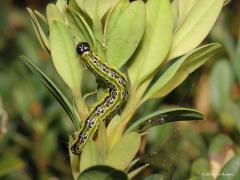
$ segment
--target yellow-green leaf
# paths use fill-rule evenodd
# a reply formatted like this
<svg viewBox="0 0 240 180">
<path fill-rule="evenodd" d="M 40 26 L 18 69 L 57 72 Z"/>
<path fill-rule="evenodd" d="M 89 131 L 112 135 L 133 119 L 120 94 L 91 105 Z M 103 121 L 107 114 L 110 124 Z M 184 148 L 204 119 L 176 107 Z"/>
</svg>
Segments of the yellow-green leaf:
<svg viewBox="0 0 240 180">
<path fill-rule="evenodd" d="M 68 8 L 66 14 L 69 24 L 69 26 L 73 34 L 74 38 L 77 43 L 81 41 L 85 41 L 89 43 L 92 48 L 94 47 L 94 42 L 95 40 L 94 35 L 91 28 L 90 27 L 83 17 L 78 13 L 78 14 L 72 10 Z"/>
<path fill-rule="evenodd" d="M 138 151 L 138 150 L 140 146 L 141 139 L 139 134 L 134 132 L 127 134 L 122 137 L 119 142 L 118 141 L 109 153 L 104 164 L 111 166 L 117 169 L 124 170 L 132 160 Z"/>
<path fill-rule="evenodd" d="M 40 44 L 44 50 L 48 51 L 49 49 L 49 42 L 47 37 L 39 23 L 33 11 L 29 8 L 27 8 L 27 10 L 29 13 L 31 17 L 31 21 L 33 25 L 35 32 L 40 43 Z"/>
<path fill-rule="evenodd" d="M 118 68 L 119 68 L 126 63 L 128 59 L 132 56 L 138 45 L 142 37 L 144 32 L 145 22 L 145 7 L 144 3 L 140 0 L 139 1 L 135 1 L 133 2 L 119 15 L 114 27 L 115 28 L 111 28 L 111 30 L 107 30 L 105 35 L 106 45 L 106 57 L 108 62 L 114 66 Z"/>
<path fill-rule="evenodd" d="M 97 17 L 101 19 L 109 9 L 110 9 L 119 1 L 117 0 L 77 0 L 77 2 L 81 9 L 89 15 L 92 20 L 93 20 Z"/>
<path fill-rule="evenodd" d="M 199 0 L 178 0 L 178 13 L 179 11 L 178 26 L 179 26 L 183 23 L 185 19 L 188 15 L 190 11 L 194 6 L 197 2 Z"/>
<path fill-rule="evenodd" d="M 169 60 L 187 53 L 197 47 L 204 39 L 208 34 L 215 22 L 223 6 L 223 1 L 225 0 L 200 0 L 202 1 L 197 1 L 192 7 L 190 11 L 186 10 L 183 11 L 187 12 L 188 12 L 184 20 L 178 28 L 174 34 L 171 50 L 169 54 L 168 59 Z"/>
<path fill-rule="evenodd" d="M 156 70 L 157 67 L 162 63 L 168 52 L 171 44 L 172 35 L 173 27 L 173 19 L 171 9 L 171 5 L 168 0 L 149 0 L 146 4 L 146 27 L 143 39 L 136 55 L 133 62 L 129 68 L 128 73 L 129 71 L 129 77 L 132 84 L 138 84 L 140 83 Z"/>
<path fill-rule="evenodd" d="M 213 57 L 214 54 L 220 49 L 221 45 L 216 43 L 212 43 L 214 44 L 209 44 L 201 47 L 195 50 L 184 56 L 169 66 L 156 82 L 149 90 L 145 96 L 144 98 L 145 100 L 151 98 L 158 97 L 162 97 L 169 93 L 188 77 L 187 76 L 195 70 L 205 62 Z"/>
<path fill-rule="evenodd" d="M 51 25 L 54 20 L 59 21 L 64 23 L 64 18 L 57 6 L 54 4 L 51 3 L 47 5 L 46 14 L 49 26 L 51 26 Z"/>
<path fill-rule="evenodd" d="M 77 55 L 74 42 L 70 32 L 66 26 L 62 23 L 57 21 L 53 21 L 52 25 L 50 27 L 50 41 L 51 53 L 54 65 L 57 71 L 67 85 L 70 87 L 74 94 L 78 94 L 79 92 L 81 78 L 80 57 Z"/>
<path fill-rule="evenodd" d="M 81 156 L 80 166 L 81 172 L 88 168 L 92 166 L 98 165 L 102 162 L 101 161 L 98 150 L 97 149 L 96 143 L 95 142 L 91 140 L 92 141 L 87 142 L 83 149 Z"/>
</svg>

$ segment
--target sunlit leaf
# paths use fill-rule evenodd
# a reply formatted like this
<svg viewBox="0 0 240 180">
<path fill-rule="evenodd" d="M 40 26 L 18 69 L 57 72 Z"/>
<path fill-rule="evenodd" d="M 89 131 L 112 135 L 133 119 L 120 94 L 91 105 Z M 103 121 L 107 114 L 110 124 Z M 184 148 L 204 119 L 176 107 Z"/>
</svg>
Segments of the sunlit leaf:
<svg viewBox="0 0 240 180">
<path fill-rule="evenodd" d="M 69 26 L 73 34 L 74 38 L 76 42 L 77 43 L 81 41 L 85 41 L 89 43 L 91 47 L 94 47 L 94 43 L 95 39 L 94 40 L 94 35 L 90 27 L 82 16 L 78 13 L 78 14 L 76 13 L 72 10 L 68 8 L 66 13 L 69 24 Z"/>
<path fill-rule="evenodd" d="M 169 67 L 165 70 L 158 80 L 154 83 L 147 93 L 144 98 L 147 99 L 157 97 L 163 97 L 174 89 L 187 78 L 190 73 L 191 73 L 206 62 L 208 60 L 213 58 L 221 47 L 219 44 L 215 43 L 211 44 L 209 44 L 201 47 L 193 51 L 179 59 L 174 62 L 169 62 L 172 63 Z"/>
<path fill-rule="evenodd" d="M 172 45 L 170 53 L 168 57 L 169 60 L 187 53 L 197 47 L 203 40 L 208 34 L 215 22 L 223 6 L 223 1 L 225 0 L 200 0 L 202 1 L 197 1 L 191 9 L 185 19 L 179 27 L 174 34 L 173 39 Z"/>
<path fill-rule="evenodd" d="M 128 71 L 130 80 L 133 85 L 141 83 L 144 80 L 157 69 L 159 65 L 163 62 L 169 50 L 171 44 L 173 27 L 173 19 L 171 9 L 171 5 L 168 0 L 149 0 L 146 4 L 146 24 L 144 36 L 137 53 L 134 57 L 134 61 L 130 66 Z"/>
<path fill-rule="evenodd" d="M 139 134 L 134 132 L 128 134 L 126 134 L 115 144 L 108 154 L 106 158 L 106 160 L 104 164 L 114 167 L 114 168 L 124 170 L 132 160 L 136 154 L 139 148 L 141 139 Z"/>
<path fill-rule="evenodd" d="M 81 9 L 89 15 L 92 20 L 93 20 L 97 17 L 99 17 L 101 19 L 109 9 L 110 9 L 119 1 L 117 0 L 77 0 L 77 2 Z"/>
<path fill-rule="evenodd" d="M 179 15 L 178 22 L 178 26 L 182 26 L 181 25 L 184 21 L 185 19 L 188 15 L 191 10 L 197 2 L 199 0 L 177 0 L 178 2 L 178 9 Z"/>
<path fill-rule="evenodd" d="M 50 27 L 50 39 L 51 53 L 54 65 L 57 71 L 64 81 L 71 89 L 74 95 L 78 95 L 80 92 L 79 87 L 80 89 L 81 76 L 82 68 L 81 70 L 80 63 L 80 58 L 77 54 L 75 45 L 72 37 L 70 32 L 66 26 L 62 23 L 57 21 L 54 21 Z"/>
<path fill-rule="evenodd" d="M 108 140 L 107 133 L 104 123 L 101 121 L 99 124 L 98 132 L 98 136 L 96 140 L 96 144 L 100 155 L 101 161 L 104 161 L 108 151 Z"/>
<path fill-rule="evenodd" d="M 74 155 L 71 151 L 71 145 L 73 141 L 73 137 L 71 136 L 69 136 L 69 144 L 68 148 L 70 159 L 71 168 L 72 174 L 75 180 L 76 179 L 77 179 L 80 173 L 80 156 L 78 156 Z"/>
<path fill-rule="evenodd" d="M 114 24 L 114 28 L 108 27 L 112 28 L 110 30 L 106 30 L 105 38 L 106 48 L 106 58 L 109 63 L 114 66 L 118 68 L 119 68 L 126 63 L 133 54 L 137 47 L 142 37 L 144 32 L 145 22 L 145 7 L 143 2 L 141 1 L 134 1 L 118 16 L 117 20 Z M 109 22 L 111 20 L 115 21 L 114 17 L 113 19 L 109 18 Z"/>
<path fill-rule="evenodd" d="M 118 21 L 119 18 L 123 12 L 127 9 L 130 4 L 130 2 L 125 0 L 120 0 L 118 4 L 117 4 L 115 8 L 114 7 L 108 16 L 106 20 L 106 23 L 104 29 L 105 27 L 104 32 L 105 36 L 114 29 L 115 26 Z"/>
<path fill-rule="evenodd" d="M 51 3 L 47 5 L 46 14 L 49 26 L 52 26 L 50 25 L 54 22 L 52 21 L 58 21 L 64 23 L 64 18 L 57 6 L 54 4 Z"/>
<path fill-rule="evenodd" d="M 49 49 L 49 42 L 47 37 L 39 23 L 33 11 L 29 8 L 27 8 L 28 11 L 32 19 L 31 19 L 35 32 L 40 43 L 40 44 L 44 50 L 48 51 Z"/>
<path fill-rule="evenodd" d="M 99 165 L 101 162 L 100 156 L 95 142 L 91 140 L 92 141 L 87 142 L 85 146 L 84 146 L 82 151 L 80 164 L 81 172 L 90 167 L 97 165 Z"/>
<path fill-rule="evenodd" d="M 61 13 L 64 13 L 65 9 L 66 11 L 66 7 L 67 1 L 65 0 L 57 0 L 56 5 L 58 9 L 59 9 Z"/>
</svg>

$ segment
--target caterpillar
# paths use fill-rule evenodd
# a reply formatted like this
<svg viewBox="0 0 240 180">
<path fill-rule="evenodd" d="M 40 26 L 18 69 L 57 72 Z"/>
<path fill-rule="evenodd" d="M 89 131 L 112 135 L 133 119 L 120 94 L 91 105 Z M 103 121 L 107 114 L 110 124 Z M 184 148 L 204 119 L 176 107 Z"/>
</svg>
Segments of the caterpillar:
<svg viewBox="0 0 240 180">
<path fill-rule="evenodd" d="M 87 141 L 93 138 L 97 130 L 100 121 L 108 121 L 112 119 L 114 115 L 120 113 L 120 112 L 128 97 L 128 83 L 126 77 L 119 71 L 100 60 L 100 58 L 96 55 L 94 53 L 90 48 L 89 44 L 86 42 L 79 42 L 76 48 L 77 52 L 80 56 L 83 63 L 87 68 L 89 70 L 93 73 L 96 78 L 96 82 L 104 87 L 108 88 L 108 93 L 106 93 L 96 106 L 90 111 L 85 120 L 82 126 L 79 130 L 75 133 L 73 141 L 71 145 L 71 152 L 76 155 L 80 154 L 84 145 L 85 145 Z"/>
</svg>

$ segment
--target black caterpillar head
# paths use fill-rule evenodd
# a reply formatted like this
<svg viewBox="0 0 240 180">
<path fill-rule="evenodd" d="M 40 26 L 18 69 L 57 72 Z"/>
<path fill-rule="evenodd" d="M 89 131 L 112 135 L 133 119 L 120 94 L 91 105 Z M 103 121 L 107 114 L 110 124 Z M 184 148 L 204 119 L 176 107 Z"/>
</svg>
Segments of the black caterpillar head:
<svg viewBox="0 0 240 180">
<path fill-rule="evenodd" d="M 88 43 L 86 42 L 82 42 L 78 43 L 78 44 L 76 48 L 77 52 L 81 55 L 85 52 L 90 51 L 90 47 Z"/>
</svg>

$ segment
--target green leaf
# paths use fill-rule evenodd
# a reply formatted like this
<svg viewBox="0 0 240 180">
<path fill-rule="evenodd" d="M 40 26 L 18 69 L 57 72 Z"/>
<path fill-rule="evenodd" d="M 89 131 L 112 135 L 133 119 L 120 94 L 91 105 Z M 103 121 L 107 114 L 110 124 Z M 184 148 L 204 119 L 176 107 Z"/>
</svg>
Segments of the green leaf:
<svg viewBox="0 0 240 180">
<path fill-rule="evenodd" d="M 65 0 L 57 0 L 56 5 L 56 7 L 60 10 L 61 14 L 62 12 L 63 14 L 66 9 L 67 1 Z"/>
<path fill-rule="evenodd" d="M 200 0 L 202 1 L 197 1 L 193 6 L 185 18 L 183 23 L 179 27 L 174 34 L 171 50 L 168 57 L 169 60 L 187 53 L 197 47 L 204 39 L 208 34 L 215 22 L 223 6 L 223 1 L 225 0 Z"/>
<path fill-rule="evenodd" d="M 47 23 L 47 18 L 41 13 L 36 10 L 34 10 L 34 13 L 41 19 L 43 19 L 41 20 L 47 24 L 48 22 Z"/>
<path fill-rule="evenodd" d="M 209 44 L 201 47 L 191 52 L 174 62 L 170 62 L 170 66 L 166 69 L 160 77 L 153 85 L 149 90 L 145 96 L 144 99 L 145 100 L 156 97 L 162 97 L 166 95 L 174 89 L 187 78 L 190 73 L 191 73 L 206 62 L 208 60 L 213 58 L 213 57 L 220 48 L 221 46 L 216 43 L 212 43 L 214 44 Z"/>
<path fill-rule="evenodd" d="M 102 163 L 105 159 L 108 151 L 108 141 L 107 132 L 104 124 L 102 121 L 99 123 L 98 134 L 96 141 L 96 144 L 100 155 L 101 161 Z"/>
<path fill-rule="evenodd" d="M 29 69 L 33 74 L 37 76 L 40 80 L 46 87 L 49 91 L 57 100 L 63 108 L 68 115 L 72 121 L 76 130 L 80 127 L 80 120 L 74 108 L 61 91 L 45 74 L 25 57 L 23 56 L 20 57 L 23 62 Z"/>
<path fill-rule="evenodd" d="M 46 14 L 49 26 L 51 26 L 54 21 L 58 21 L 64 23 L 64 18 L 57 6 L 54 4 L 50 3 L 47 5 Z"/>
<path fill-rule="evenodd" d="M 191 10 L 197 2 L 199 0 L 178 0 L 178 10 L 179 14 L 178 23 L 178 27 L 182 25 L 182 24 L 185 20 Z"/>
<path fill-rule="evenodd" d="M 116 7 L 112 9 L 112 10 L 107 17 L 105 26 L 104 27 L 104 34 L 106 39 L 106 34 L 110 34 L 108 33 L 110 32 L 115 28 L 116 24 L 117 23 L 119 18 L 125 10 L 129 7 L 130 3 L 129 1 L 124 0 L 120 0 L 116 6 Z"/>
<path fill-rule="evenodd" d="M 90 27 L 83 17 L 78 13 L 78 14 L 76 13 L 72 10 L 68 8 L 66 13 L 69 24 L 69 26 L 77 43 L 81 41 L 85 41 L 89 43 L 91 47 L 94 47 L 94 44 L 95 40 L 94 35 Z"/>
<path fill-rule="evenodd" d="M 81 9 L 88 14 L 91 19 L 94 20 L 97 16 L 100 19 L 105 15 L 107 11 L 113 7 L 118 1 L 119 0 L 77 0 L 78 3 Z"/>
<path fill-rule="evenodd" d="M 239 180 L 240 178 L 240 155 L 237 155 L 233 157 L 221 170 L 219 174 L 220 174 L 217 179 L 218 180 Z"/>
<path fill-rule="evenodd" d="M 78 95 L 80 93 L 80 89 L 81 75 L 82 71 L 80 65 L 80 58 L 77 54 L 74 42 L 72 37 L 71 34 L 66 26 L 60 22 L 56 21 L 54 21 L 50 27 L 50 39 L 51 53 L 54 65 L 57 71 L 64 81 L 71 89 L 74 95 Z"/>
<path fill-rule="evenodd" d="M 146 4 L 146 25 L 143 39 L 141 43 L 137 53 L 134 57 L 134 61 L 129 68 L 128 73 L 129 71 L 129 77 L 132 84 L 139 84 L 155 71 L 158 67 L 164 60 L 169 50 L 171 43 L 173 27 L 173 19 L 171 9 L 171 5 L 168 0 L 148 0 Z"/>
<path fill-rule="evenodd" d="M 126 63 L 133 54 L 137 47 L 142 37 L 144 32 L 145 22 L 145 8 L 144 3 L 140 0 L 139 1 L 135 1 L 131 3 L 130 4 L 118 17 L 117 21 L 113 24 L 115 24 L 114 29 L 109 26 L 111 28 L 110 30 L 106 29 L 105 39 L 106 47 L 106 58 L 109 63 L 114 66 L 118 68 L 119 68 Z M 108 20 L 113 20 L 115 21 L 117 19 L 111 18 Z"/>
<path fill-rule="evenodd" d="M 81 11 L 76 1 L 78 0 L 69 0 L 68 3 L 68 7 L 76 12 L 80 12 Z"/>
<path fill-rule="evenodd" d="M 88 168 L 92 166 L 99 165 L 101 162 L 100 156 L 95 142 L 91 140 L 92 141 L 87 142 L 83 149 L 81 156 L 80 166 L 81 170 L 81 172 Z"/>
<path fill-rule="evenodd" d="M 96 166 L 85 170 L 86 171 L 82 172 L 78 178 L 78 180 L 127 180 L 128 178 L 126 174 L 122 171 L 120 171 L 108 166 Z"/>
<path fill-rule="evenodd" d="M 114 168 L 124 170 L 132 160 L 138 151 L 138 150 L 140 146 L 141 139 L 139 134 L 134 132 L 128 134 L 126 134 L 116 143 L 108 154 L 108 155 L 104 164 L 114 167 Z"/>
<path fill-rule="evenodd" d="M 153 113 L 147 115 L 134 122 L 128 129 L 127 127 L 126 133 L 128 133 L 132 131 L 141 131 L 139 132 L 145 131 L 150 128 L 161 124 L 166 123 L 177 121 L 197 120 L 202 120 L 204 119 L 204 115 L 201 113 L 195 110 L 187 108 L 168 108 L 168 109 L 157 111 Z"/>
<path fill-rule="evenodd" d="M 39 23 L 33 11 L 29 8 L 27 8 L 27 10 L 29 13 L 31 17 L 31 21 L 33 25 L 35 32 L 40 43 L 40 44 L 44 50 L 48 51 L 49 49 L 49 42 L 47 37 Z"/>
<path fill-rule="evenodd" d="M 230 64 L 227 60 L 221 60 L 214 64 L 214 66 L 211 73 L 210 78 L 211 94 L 212 104 L 216 112 L 217 111 L 219 113 L 222 111 L 227 101 L 229 101 L 231 97 L 231 88 L 234 82 L 233 71 Z"/>
<path fill-rule="evenodd" d="M 178 22 L 179 15 L 178 6 L 178 0 L 173 0 L 171 4 L 172 13 L 173 17 L 173 26 L 174 28 L 173 29 L 175 30 L 177 26 Z"/>
<path fill-rule="evenodd" d="M 107 128 L 108 145 L 108 150 L 111 150 L 114 145 L 118 142 L 121 137 L 122 133 L 122 129 L 123 130 L 121 126 L 119 125 L 121 121 L 121 119 L 119 115 L 116 115 L 110 122 Z"/>
<path fill-rule="evenodd" d="M 4 155 L 1 155 L 0 160 L 0 177 L 1 177 L 8 174 L 13 173 L 16 171 L 21 170 L 23 169 L 25 165 L 23 161 L 20 158 L 13 154 L 9 154 L 5 153 Z"/>
<path fill-rule="evenodd" d="M 71 168 L 72 174 L 74 178 L 74 180 L 77 179 L 80 173 L 80 156 L 78 156 L 74 155 L 71 151 L 71 145 L 73 141 L 73 137 L 71 136 L 69 136 L 69 145 L 68 147 L 70 159 Z"/>
</svg>

